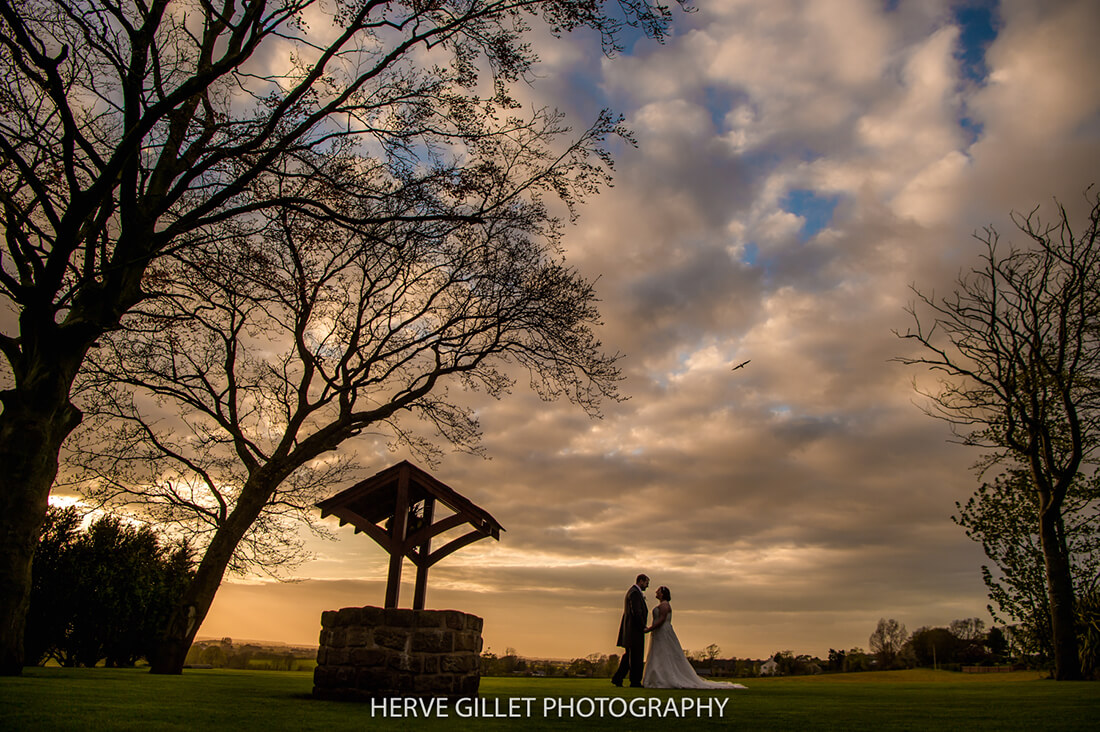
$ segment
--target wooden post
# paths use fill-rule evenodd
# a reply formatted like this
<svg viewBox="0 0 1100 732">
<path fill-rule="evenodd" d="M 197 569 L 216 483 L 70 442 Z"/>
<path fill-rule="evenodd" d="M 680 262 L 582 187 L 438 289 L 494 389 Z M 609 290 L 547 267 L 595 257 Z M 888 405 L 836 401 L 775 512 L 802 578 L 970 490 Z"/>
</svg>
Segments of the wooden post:
<svg viewBox="0 0 1100 732">
<path fill-rule="evenodd" d="M 385 602 L 384 607 L 389 608 L 396 608 L 398 604 L 406 536 L 407 520 L 409 505 L 409 492 L 410 472 L 407 467 L 403 467 L 399 472 L 395 506 L 391 534 L 393 543 L 390 560 Z"/>
<path fill-rule="evenodd" d="M 419 546 L 413 605 L 413 609 L 423 610 L 425 606 L 427 577 L 429 567 L 428 558 L 430 554 L 431 538 L 430 534 Z M 434 507 L 435 499 L 429 496 L 424 502 L 424 513 L 421 525 L 425 527 L 430 527 L 434 519 Z"/>
</svg>

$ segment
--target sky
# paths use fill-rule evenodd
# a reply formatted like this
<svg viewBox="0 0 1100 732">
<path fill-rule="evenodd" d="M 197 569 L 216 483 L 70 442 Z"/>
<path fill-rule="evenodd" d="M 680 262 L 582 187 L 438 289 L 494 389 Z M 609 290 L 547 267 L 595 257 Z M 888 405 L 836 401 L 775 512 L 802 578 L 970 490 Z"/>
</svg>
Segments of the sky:
<svg viewBox="0 0 1100 732">
<path fill-rule="evenodd" d="M 459 609 L 484 617 L 486 650 L 557 659 L 614 652 L 623 595 L 639 571 L 671 589 L 676 631 L 686 650 L 718 644 L 722 656 L 761 658 L 782 650 L 825 656 L 830 648 L 866 647 L 879 618 L 895 618 L 910 630 L 977 615 L 989 622 L 980 570 L 984 556 L 950 516 L 978 485 L 975 451 L 950 443 L 947 426 L 922 414 L 912 380 L 929 377 L 890 359 L 913 352 L 893 331 L 909 328 L 910 286 L 944 292 L 981 251 L 972 233 L 989 224 L 1011 235 L 1010 213 L 1059 200 L 1080 217 L 1086 189 L 1100 174 L 1100 5 L 1093 0 L 980 2 L 852 0 L 697 0 L 694 13 L 676 12 L 674 30 L 664 45 L 633 37 L 624 52 L 608 59 L 591 35 L 535 38 L 541 61 L 524 95 L 530 103 L 558 107 L 581 129 L 605 106 L 623 114 L 639 145 L 616 145 L 615 185 L 587 203 L 564 240 L 568 261 L 597 284 L 603 323 L 598 334 L 609 351 L 622 353 L 624 402 L 606 404 L 598 421 L 567 402 L 544 403 L 520 385 L 503 400 L 476 402 L 486 457 L 449 453 L 431 473 L 487 510 L 506 528 L 499 541 L 479 541 L 432 567 L 427 606 Z M 310 541 L 313 556 L 282 581 L 233 577 L 223 585 L 199 635 L 316 644 L 322 610 L 383 602 L 388 556 L 368 538 L 328 519 L 337 541 Z M 407 455 L 383 452 L 366 457 L 379 471 Z"/>
</svg>

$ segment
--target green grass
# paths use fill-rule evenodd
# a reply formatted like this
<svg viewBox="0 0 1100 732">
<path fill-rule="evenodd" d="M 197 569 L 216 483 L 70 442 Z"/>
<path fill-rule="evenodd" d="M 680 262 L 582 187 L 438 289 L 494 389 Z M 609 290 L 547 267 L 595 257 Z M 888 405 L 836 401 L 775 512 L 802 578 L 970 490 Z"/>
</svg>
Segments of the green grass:
<svg viewBox="0 0 1100 732">
<path fill-rule="evenodd" d="M 1100 683 L 1059 683 L 1041 679 L 1038 673 L 972 675 L 924 670 L 744 680 L 749 690 L 717 693 L 613 688 L 608 680 L 483 678 L 481 689 L 485 711 L 505 713 L 510 699 L 534 698 L 530 717 L 459 717 L 455 705 L 448 707 L 449 718 L 392 719 L 372 714 L 371 705 L 313 701 L 309 696 L 313 679 L 310 673 L 212 670 L 192 670 L 179 677 L 153 676 L 142 670 L 30 668 L 19 678 L 0 678 L 0 730 L 187 730 L 221 728 L 248 730 L 420 730 L 586 729 L 629 730 L 738 729 L 745 730 L 1073 730 L 1094 729 L 1100 717 Z M 664 709 L 669 700 L 728 699 L 723 714 L 710 717 L 665 718 L 542 716 L 545 699 L 619 698 L 644 700 L 657 699 Z"/>
</svg>

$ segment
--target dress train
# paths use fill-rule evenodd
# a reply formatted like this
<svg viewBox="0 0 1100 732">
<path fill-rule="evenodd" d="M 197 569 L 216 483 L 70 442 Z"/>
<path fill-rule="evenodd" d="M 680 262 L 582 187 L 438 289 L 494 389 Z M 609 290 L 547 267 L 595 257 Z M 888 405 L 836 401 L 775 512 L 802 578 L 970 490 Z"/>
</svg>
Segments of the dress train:
<svg viewBox="0 0 1100 732">
<path fill-rule="evenodd" d="M 731 690 L 748 688 L 740 684 L 710 681 L 699 677 L 684 654 L 682 647 L 671 624 L 671 609 L 668 618 L 652 632 L 649 651 L 644 668 L 643 688 Z M 654 608 L 655 618 L 658 608 Z"/>
</svg>

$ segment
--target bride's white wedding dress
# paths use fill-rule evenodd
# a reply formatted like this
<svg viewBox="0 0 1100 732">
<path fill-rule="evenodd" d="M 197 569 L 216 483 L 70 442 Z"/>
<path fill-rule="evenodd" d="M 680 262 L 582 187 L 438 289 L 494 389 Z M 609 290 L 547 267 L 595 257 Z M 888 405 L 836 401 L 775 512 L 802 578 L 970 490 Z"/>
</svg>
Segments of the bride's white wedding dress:
<svg viewBox="0 0 1100 732">
<path fill-rule="evenodd" d="M 671 623 L 671 607 L 668 616 L 662 624 L 652 631 L 649 651 L 644 667 L 643 688 L 689 689 L 708 689 L 717 690 L 746 689 L 744 685 L 722 682 L 712 682 L 698 676 L 685 656 Z M 659 608 L 655 608 L 653 614 L 655 623 Z"/>
</svg>

